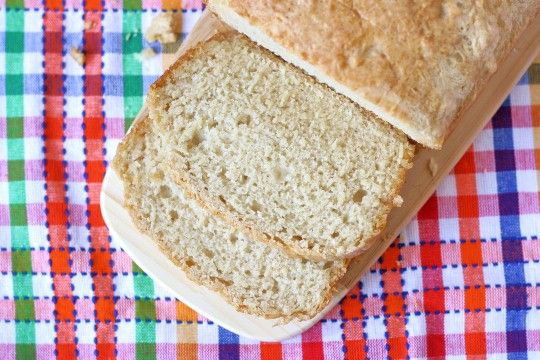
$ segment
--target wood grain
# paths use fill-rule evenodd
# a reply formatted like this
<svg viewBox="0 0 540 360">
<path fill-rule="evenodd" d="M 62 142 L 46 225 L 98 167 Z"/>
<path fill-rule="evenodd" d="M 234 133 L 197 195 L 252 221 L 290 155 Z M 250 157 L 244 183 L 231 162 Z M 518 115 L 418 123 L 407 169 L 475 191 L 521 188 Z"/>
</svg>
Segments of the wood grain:
<svg viewBox="0 0 540 360">
<path fill-rule="evenodd" d="M 136 230 L 127 212 L 123 207 L 122 184 L 113 171 L 108 171 L 104 181 L 101 196 L 101 205 L 104 218 L 115 239 L 120 242 L 123 249 L 137 262 L 139 266 L 157 281 L 190 307 L 224 327 L 241 335 L 265 341 L 279 341 L 298 334 L 313 325 L 328 311 L 335 306 L 348 291 L 380 256 L 423 205 L 435 190 L 440 181 L 444 178 L 472 143 L 474 139 L 498 108 L 517 81 L 540 51 L 540 22 L 536 21 L 532 23 L 514 45 L 513 50 L 488 82 L 475 101 L 457 122 L 454 130 L 448 138 L 442 150 L 432 150 L 421 147 L 416 155 L 413 168 L 409 172 L 401 194 L 404 199 L 403 206 L 392 211 L 386 228 L 381 235 L 381 240 L 365 253 L 353 259 L 346 275 L 339 283 L 335 296 L 325 310 L 312 320 L 279 325 L 274 321 L 240 313 L 229 305 L 217 294 L 188 280 L 181 270 L 171 263 L 151 240 Z M 230 29 L 214 16 L 205 12 L 179 50 L 176 56 L 180 56 L 191 47 L 219 32 Z M 147 117 L 147 110 L 143 107 L 137 119 Z M 435 162 L 437 169 L 433 174 L 429 166 L 430 161 Z"/>
</svg>

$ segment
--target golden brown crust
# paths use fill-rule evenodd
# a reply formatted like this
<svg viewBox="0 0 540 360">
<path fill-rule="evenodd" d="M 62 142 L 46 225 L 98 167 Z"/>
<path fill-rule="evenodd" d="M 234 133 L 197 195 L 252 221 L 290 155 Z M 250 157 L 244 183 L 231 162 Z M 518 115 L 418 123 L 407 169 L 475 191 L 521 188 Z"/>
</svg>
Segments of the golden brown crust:
<svg viewBox="0 0 540 360">
<path fill-rule="evenodd" d="M 510 1 L 491 1 L 479 0 L 453 1 L 337 0 L 322 1 L 312 0 L 209 0 L 209 6 L 226 20 L 222 9 L 231 10 L 257 28 L 294 58 L 295 65 L 313 66 L 313 71 L 308 71 L 363 105 L 404 131 L 413 139 L 429 147 L 440 148 L 455 119 L 474 99 L 477 93 L 509 51 L 515 39 L 530 21 L 538 18 L 540 3 L 536 0 Z"/>
<path fill-rule="evenodd" d="M 254 311 L 238 302 L 234 297 L 229 294 L 222 283 L 211 281 L 201 284 L 201 279 L 191 272 L 182 259 L 172 253 L 164 241 L 151 232 L 149 228 L 140 221 L 138 216 L 139 210 L 125 198 L 124 206 L 128 211 L 132 220 L 139 231 L 149 236 L 159 247 L 164 254 L 177 266 L 181 269 L 191 281 L 204 286 L 218 293 L 229 303 L 235 307 L 238 311 L 255 315 L 269 319 L 279 319 L 279 323 L 286 323 L 295 320 L 307 320 L 314 317 L 327 306 L 335 292 L 338 282 L 345 274 L 349 263 L 348 259 L 342 268 L 336 272 L 330 281 L 322 300 L 317 306 L 305 312 L 299 312 L 287 315 L 277 312 L 268 313 L 261 311 Z M 141 118 L 135 122 L 119 146 L 113 161 L 113 167 L 122 180 L 124 186 L 129 187 L 133 180 L 127 175 L 128 160 L 130 144 L 134 142 L 141 141 L 149 130 L 150 122 L 149 118 Z"/>
</svg>

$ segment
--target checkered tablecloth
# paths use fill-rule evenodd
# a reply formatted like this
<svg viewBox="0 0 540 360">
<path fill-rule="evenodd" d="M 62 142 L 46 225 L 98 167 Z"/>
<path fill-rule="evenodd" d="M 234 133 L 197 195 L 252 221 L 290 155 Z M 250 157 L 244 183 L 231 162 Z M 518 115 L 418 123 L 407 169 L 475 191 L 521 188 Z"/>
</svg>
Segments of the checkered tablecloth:
<svg viewBox="0 0 540 360">
<path fill-rule="evenodd" d="M 201 13 L 201 1 L 125 0 L 0 0 L 0 359 L 23 358 L 113 358 L 303 358 L 307 359 L 406 358 L 540 358 L 540 194 L 540 60 L 532 65 L 481 135 L 402 235 L 333 311 L 307 332 L 282 343 L 262 343 L 237 336 L 201 316 L 178 301 L 144 274 L 110 236 L 99 211 L 99 193 L 103 176 L 116 147 L 141 106 L 145 92 L 177 47 L 145 43 L 140 33 L 162 9 L 183 12 L 185 36 Z M 68 53 L 73 46 L 86 53 L 86 67 L 80 67 Z M 159 55 L 141 63 L 135 55 L 150 45 Z"/>
</svg>

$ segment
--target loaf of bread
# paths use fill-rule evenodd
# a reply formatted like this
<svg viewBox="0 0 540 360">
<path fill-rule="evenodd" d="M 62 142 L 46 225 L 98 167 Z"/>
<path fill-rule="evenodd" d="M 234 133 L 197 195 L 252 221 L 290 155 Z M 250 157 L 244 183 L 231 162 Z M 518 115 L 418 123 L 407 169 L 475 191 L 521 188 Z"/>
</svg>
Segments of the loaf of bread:
<svg viewBox="0 0 540 360">
<path fill-rule="evenodd" d="M 256 41 L 381 117 L 420 143 L 433 148 L 440 148 L 446 136 L 452 128 L 452 122 L 472 101 L 482 86 L 510 50 L 514 40 L 530 21 L 539 21 L 540 0 L 503 0 L 499 1 L 455 0 L 434 1 L 428 0 L 329 0 L 325 1 L 311 0 L 208 0 L 209 8 L 216 13 L 227 23 Z"/>
<path fill-rule="evenodd" d="M 177 61 L 149 90 L 147 101 L 150 116 L 157 126 L 172 177 L 206 209 L 258 240 L 280 246 L 290 252 L 312 260 L 332 260 L 353 256 L 371 245 L 385 225 L 390 208 L 401 205 L 399 191 L 414 153 L 413 147 L 404 134 L 357 105 L 236 32 L 229 32 L 215 37 L 191 50 Z"/>
<path fill-rule="evenodd" d="M 164 253 L 194 281 L 218 292 L 240 311 L 268 318 L 280 318 L 283 322 L 295 319 L 308 319 L 320 312 L 328 303 L 336 283 L 346 271 L 347 261 L 325 262 L 313 262 L 298 258 L 291 258 L 281 250 L 250 239 L 200 208 L 194 201 L 186 198 L 181 188 L 171 180 L 161 158 L 163 149 L 167 147 L 153 131 L 148 119 L 136 123 L 120 145 L 113 162 L 113 167 L 124 183 L 124 203 L 138 229 L 158 243 Z"/>
</svg>

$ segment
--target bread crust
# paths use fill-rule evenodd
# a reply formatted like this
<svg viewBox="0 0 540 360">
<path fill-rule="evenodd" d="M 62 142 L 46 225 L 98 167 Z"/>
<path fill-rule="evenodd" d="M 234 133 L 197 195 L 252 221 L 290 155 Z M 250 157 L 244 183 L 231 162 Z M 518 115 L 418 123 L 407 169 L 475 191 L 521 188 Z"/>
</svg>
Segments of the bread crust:
<svg viewBox="0 0 540 360">
<path fill-rule="evenodd" d="M 509 52 L 514 41 L 530 21 L 539 18 L 540 2 L 535 0 L 488 2 L 477 0 L 439 2 L 424 0 L 406 1 L 384 0 L 379 1 L 363 0 L 296 1 L 292 0 L 208 0 L 209 8 L 220 16 L 223 20 L 319 79 L 400 129 L 417 142 L 432 148 L 440 148 L 452 127 L 453 122 L 472 102 L 477 94 Z"/>
<path fill-rule="evenodd" d="M 125 199 L 124 206 L 128 211 L 132 220 L 139 231 L 149 236 L 159 247 L 164 254 L 177 266 L 184 272 L 189 279 L 195 283 L 202 285 L 220 294 L 223 298 L 240 312 L 247 313 L 269 319 L 278 319 L 280 323 L 287 323 L 293 321 L 298 321 L 311 319 L 315 316 L 327 306 L 336 291 L 338 282 L 344 275 L 348 269 L 349 260 L 345 261 L 344 266 L 334 273 L 323 296 L 323 300 L 315 307 L 308 311 L 289 314 L 288 315 L 278 312 L 267 313 L 259 309 L 253 311 L 248 307 L 244 306 L 227 292 L 224 285 L 215 281 L 209 281 L 205 283 L 200 282 L 201 279 L 193 273 L 189 269 L 179 256 L 173 255 L 163 240 L 153 234 L 150 229 L 141 222 L 138 218 L 138 209 Z M 146 117 L 142 117 L 137 119 L 119 146 L 112 163 L 113 168 L 121 178 L 125 188 L 129 187 L 132 181 L 127 174 L 126 170 L 129 159 L 130 145 L 134 142 L 141 141 L 150 128 L 150 119 Z"/>
<path fill-rule="evenodd" d="M 183 188 L 186 195 L 198 202 L 200 206 L 235 228 L 247 234 L 252 238 L 265 243 L 280 247 L 290 255 L 316 261 L 330 261 L 354 257 L 369 249 L 379 238 L 379 234 L 384 230 L 388 213 L 395 206 L 394 201 L 398 196 L 405 179 L 406 171 L 412 167 L 412 160 L 414 156 L 414 146 L 409 143 L 399 167 L 398 180 L 393 187 L 388 200 L 384 202 L 378 218 L 374 219 L 375 229 L 371 237 L 358 239 L 358 246 L 345 252 L 339 252 L 330 246 L 326 246 L 320 250 L 314 248 L 308 249 L 300 246 L 290 245 L 279 238 L 268 234 L 262 229 L 233 213 L 220 201 L 216 198 L 212 197 L 206 189 L 191 182 L 187 176 L 188 166 L 177 158 L 167 160 L 172 178 Z M 214 35 L 204 42 L 192 48 L 176 61 L 151 87 L 148 93 L 147 100 L 149 107 L 157 108 L 161 106 L 159 101 L 160 89 L 164 87 L 169 79 L 173 77 L 173 73 L 205 50 L 202 44 L 214 41 L 224 41 L 234 39 L 245 41 L 251 46 L 256 47 L 257 45 L 251 42 L 243 35 L 230 29 Z M 291 66 L 282 59 L 270 53 L 276 60 L 287 66 Z M 303 239 L 315 244 L 315 239 Z M 313 78 L 307 77 L 308 81 L 317 82 Z M 367 112 L 367 110 L 357 107 L 363 112 Z M 375 117 L 371 113 L 365 116 Z"/>
</svg>

